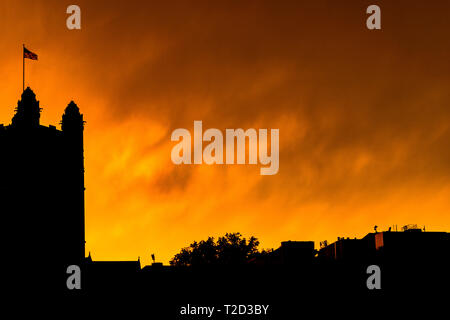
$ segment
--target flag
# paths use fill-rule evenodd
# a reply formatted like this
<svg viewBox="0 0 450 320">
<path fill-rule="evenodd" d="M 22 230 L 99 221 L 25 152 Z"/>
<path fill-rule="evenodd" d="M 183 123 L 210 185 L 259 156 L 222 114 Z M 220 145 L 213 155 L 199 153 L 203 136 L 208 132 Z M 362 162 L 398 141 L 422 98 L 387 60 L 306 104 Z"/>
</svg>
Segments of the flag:
<svg viewBox="0 0 450 320">
<path fill-rule="evenodd" d="M 26 58 L 34 60 L 38 60 L 38 58 L 37 54 L 34 53 L 30 51 L 24 47 L 23 48 L 23 58 Z"/>
</svg>

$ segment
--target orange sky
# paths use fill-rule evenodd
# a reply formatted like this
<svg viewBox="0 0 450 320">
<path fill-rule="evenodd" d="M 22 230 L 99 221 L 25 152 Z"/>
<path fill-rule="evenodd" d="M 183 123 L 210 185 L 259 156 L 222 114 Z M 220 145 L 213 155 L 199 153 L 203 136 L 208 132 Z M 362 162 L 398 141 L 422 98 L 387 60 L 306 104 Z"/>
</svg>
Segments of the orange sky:
<svg viewBox="0 0 450 320">
<path fill-rule="evenodd" d="M 450 231 L 450 26 L 448 1 L 323 1 L 192 1 L 163 3 L 155 1 L 75 1 L 82 9 L 81 31 L 69 31 L 66 27 L 66 7 L 74 3 L 63 1 L 5 1 L 0 2 L 0 123 L 10 123 L 22 86 L 22 42 L 39 55 L 39 61 L 27 61 L 27 84 L 35 91 L 43 109 L 41 124 L 59 124 L 64 107 L 73 98 L 85 116 L 86 218 L 87 249 L 95 259 L 135 259 L 140 255 L 144 264 L 149 263 L 151 253 L 165 263 L 182 247 L 195 240 L 237 231 L 260 238 L 262 247 L 276 247 L 284 240 L 334 241 L 338 236 L 362 237 L 377 224 L 380 230 L 395 224 L 415 223 L 428 229 Z M 178 127 L 193 130 L 193 120 L 203 120 L 203 128 L 280 128 L 280 170 L 276 176 L 260 176 L 259 165 L 211 166 L 175 166 L 171 161 L 171 132 Z M 365 8 L 375 2 L 382 9 L 382 31 L 368 31 L 365 26 Z"/>
</svg>

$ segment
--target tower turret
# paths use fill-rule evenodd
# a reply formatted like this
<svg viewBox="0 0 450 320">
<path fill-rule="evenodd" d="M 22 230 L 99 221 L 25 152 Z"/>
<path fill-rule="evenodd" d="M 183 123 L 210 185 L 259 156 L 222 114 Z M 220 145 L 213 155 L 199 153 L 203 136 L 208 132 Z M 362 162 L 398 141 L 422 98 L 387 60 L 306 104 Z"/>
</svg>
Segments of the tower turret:
<svg viewBox="0 0 450 320">
<path fill-rule="evenodd" d="M 83 116 L 80 112 L 78 106 L 72 101 L 71 101 L 66 108 L 64 113 L 62 117 L 62 131 L 66 132 L 71 131 L 76 131 L 80 129 L 83 130 L 84 125 Z"/>
<path fill-rule="evenodd" d="M 65 156 L 64 165 L 68 171 L 64 179 L 70 183 L 70 189 L 67 193 L 66 210 L 67 214 L 71 217 L 69 223 L 73 228 L 73 233 L 71 238 L 74 239 L 72 252 L 78 253 L 74 257 L 78 258 L 78 262 L 76 260 L 72 260 L 78 263 L 85 257 L 85 244 L 84 221 L 85 205 L 84 194 L 85 190 L 84 183 L 84 160 L 83 137 L 84 124 L 83 117 L 77 105 L 72 100 L 66 108 L 63 115 L 61 124 L 64 140 Z"/>
<path fill-rule="evenodd" d="M 21 96 L 21 100 L 18 101 L 18 105 L 15 110 L 16 112 L 12 120 L 12 125 L 15 127 L 27 127 L 32 128 L 39 127 L 40 113 L 42 109 L 39 106 L 39 101 L 36 100 L 36 96 L 32 90 L 28 86 L 24 91 Z"/>
</svg>

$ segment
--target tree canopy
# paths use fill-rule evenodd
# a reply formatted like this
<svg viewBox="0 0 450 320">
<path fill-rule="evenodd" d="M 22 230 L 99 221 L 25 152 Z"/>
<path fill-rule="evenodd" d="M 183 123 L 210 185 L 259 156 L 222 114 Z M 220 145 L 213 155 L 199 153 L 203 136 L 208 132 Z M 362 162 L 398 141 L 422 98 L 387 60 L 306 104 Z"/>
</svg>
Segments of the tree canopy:
<svg viewBox="0 0 450 320">
<path fill-rule="evenodd" d="M 219 237 L 216 242 L 213 237 L 208 237 L 208 239 L 199 242 L 195 241 L 188 246 L 182 249 L 170 262 L 171 265 L 176 266 L 190 266 L 219 264 L 242 264 L 247 262 L 252 258 L 260 254 L 262 254 L 266 251 L 258 252 L 259 241 L 253 236 L 248 239 L 244 238 L 239 232 L 235 233 L 226 233 L 224 237 Z"/>
</svg>

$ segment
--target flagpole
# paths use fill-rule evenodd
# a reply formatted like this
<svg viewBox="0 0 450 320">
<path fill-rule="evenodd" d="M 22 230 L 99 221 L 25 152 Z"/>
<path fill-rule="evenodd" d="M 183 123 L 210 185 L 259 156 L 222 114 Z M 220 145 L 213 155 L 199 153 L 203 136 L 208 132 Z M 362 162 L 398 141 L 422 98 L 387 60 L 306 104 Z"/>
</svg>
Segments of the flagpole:
<svg viewBox="0 0 450 320">
<path fill-rule="evenodd" d="M 24 51 L 24 43 L 23 45 L 23 49 L 22 53 L 23 61 L 23 91 L 24 91 L 25 75 L 25 66 Z"/>
</svg>

